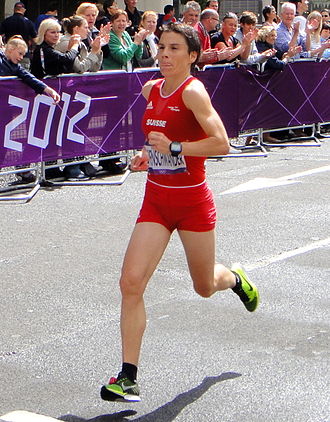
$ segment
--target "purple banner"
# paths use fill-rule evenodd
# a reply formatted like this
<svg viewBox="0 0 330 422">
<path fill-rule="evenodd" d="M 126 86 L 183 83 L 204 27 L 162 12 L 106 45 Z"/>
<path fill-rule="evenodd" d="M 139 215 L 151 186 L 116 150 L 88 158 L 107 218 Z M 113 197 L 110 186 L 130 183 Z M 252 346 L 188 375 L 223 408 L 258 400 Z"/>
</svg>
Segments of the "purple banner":
<svg viewBox="0 0 330 422">
<path fill-rule="evenodd" d="M 318 62 L 306 62 L 302 61 L 286 65 L 283 71 L 277 71 L 259 74 L 243 67 L 238 69 L 239 99 L 239 113 L 238 130 L 242 130 L 262 128 L 266 129 L 286 127 L 330 121 L 330 103 L 329 99 L 330 89 L 330 63 L 326 61 Z"/>
<path fill-rule="evenodd" d="M 102 72 L 95 74 L 69 75 L 45 81 L 61 94 L 61 102 L 55 106 L 49 97 L 42 95 L 35 96 L 33 91 L 19 80 L 8 79 L 0 80 L 0 126 L 1 130 L 0 147 L 0 167 L 52 160 L 120 151 L 139 148 L 145 143 L 140 125 L 146 102 L 141 93 L 141 88 L 146 81 L 161 76 L 154 68 L 149 70 L 131 73 L 119 72 Z M 287 65 L 284 70 L 271 73 L 258 74 L 245 67 L 210 67 L 196 75 L 205 85 L 230 137 L 236 137 L 241 130 L 295 126 L 317 122 L 330 121 L 329 80 L 329 62 L 299 62 Z"/>
</svg>

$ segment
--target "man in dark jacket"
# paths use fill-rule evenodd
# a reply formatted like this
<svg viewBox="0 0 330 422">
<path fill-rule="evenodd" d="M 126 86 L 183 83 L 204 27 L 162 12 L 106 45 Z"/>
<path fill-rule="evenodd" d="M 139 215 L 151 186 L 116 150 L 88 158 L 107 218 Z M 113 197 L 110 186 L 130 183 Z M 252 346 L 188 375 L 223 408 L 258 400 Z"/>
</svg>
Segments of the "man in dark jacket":
<svg viewBox="0 0 330 422">
<path fill-rule="evenodd" d="M 15 35 L 21 35 L 28 47 L 35 41 L 37 34 L 35 30 L 34 23 L 30 20 L 24 16 L 26 10 L 25 5 L 21 2 L 17 2 L 14 6 L 14 14 L 3 21 L 0 26 L 0 35 L 4 35 L 4 41 L 6 42 Z M 30 58 L 28 50 L 21 64 L 29 70 L 30 62 Z"/>
</svg>

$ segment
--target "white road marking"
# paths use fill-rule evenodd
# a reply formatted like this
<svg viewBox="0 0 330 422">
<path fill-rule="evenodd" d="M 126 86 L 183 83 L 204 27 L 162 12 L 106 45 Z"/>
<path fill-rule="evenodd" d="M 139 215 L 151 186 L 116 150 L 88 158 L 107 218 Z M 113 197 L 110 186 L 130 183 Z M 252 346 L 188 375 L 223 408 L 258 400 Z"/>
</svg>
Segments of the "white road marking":
<svg viewBox="0 0 330 422">
<path fill-rule="evenodd" d="M 323 166 L 317 168 L 277 178 L 256 178 L 245 183 L 236 186 L 232 188 L 220 193 L 222 195 L 256 190 L 273 187 L 280 186 L 297 183 L 301 182 L 291 179 L 295 179 L 323 172 L 330 171 L 330 166 Z"/>
<path fill-rule="evenodd" d="M 330 237 L 329 237 L 322 240 L 316 241 L 305 246 L 285 252 L 275 256 L 266 258 L 256 262 L 244 265 L 245 269 L 250 271 L 261 268 L 267 266 L 276 262 L 282 261 L 292 257 L 306 253 L 311 251 L 317 249 L 330 245 Z"/>
</svg>

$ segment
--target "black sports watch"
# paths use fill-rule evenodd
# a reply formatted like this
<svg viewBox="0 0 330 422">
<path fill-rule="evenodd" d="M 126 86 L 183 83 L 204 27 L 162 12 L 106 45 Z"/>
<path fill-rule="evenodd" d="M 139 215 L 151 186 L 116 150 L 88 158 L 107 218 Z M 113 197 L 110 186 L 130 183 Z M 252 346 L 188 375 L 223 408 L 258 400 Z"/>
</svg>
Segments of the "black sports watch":
<svg viewBox="0 0 330 422">
<path fill-rule="evenodd" d="M 182 151 L 182 146 L 181 142 L 174 141 L 170 143 L 169 148 L 170 152 L 173 157 L 177 157 Z"/>
</svg>

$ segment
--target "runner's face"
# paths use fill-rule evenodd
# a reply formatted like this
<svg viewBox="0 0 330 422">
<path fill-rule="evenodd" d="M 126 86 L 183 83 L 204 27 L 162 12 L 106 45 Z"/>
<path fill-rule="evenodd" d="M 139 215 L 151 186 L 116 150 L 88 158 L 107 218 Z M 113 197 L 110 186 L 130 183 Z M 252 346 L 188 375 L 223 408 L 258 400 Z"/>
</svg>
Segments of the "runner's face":
<svg viewBox="0 0 330 422">
<path fill-rule="evenodd" d="M 6 49 L 6 53 L 5 54 L 6 56 L 12 63 L 17 64 L 21 61 L 26 53 L 27 49 L 23 46 L 13 47 L 10 46 L 10 47 Z"/>
<path fill-rule="evenodd" d="M 183 35 L 172 32 L 164 32 L 161 36 L 158 46 L 158 53 L 157 58 L 159 62 L 160 71 L 165 78 L 169 76 L 173 77 L 177 76 L 179 78 L 188 74 L 190 74 L 190 70 L 191 64 L 197 59 L 197 52 L 193 52 L 189 53 L 187 44 Z"/>
</svg>

